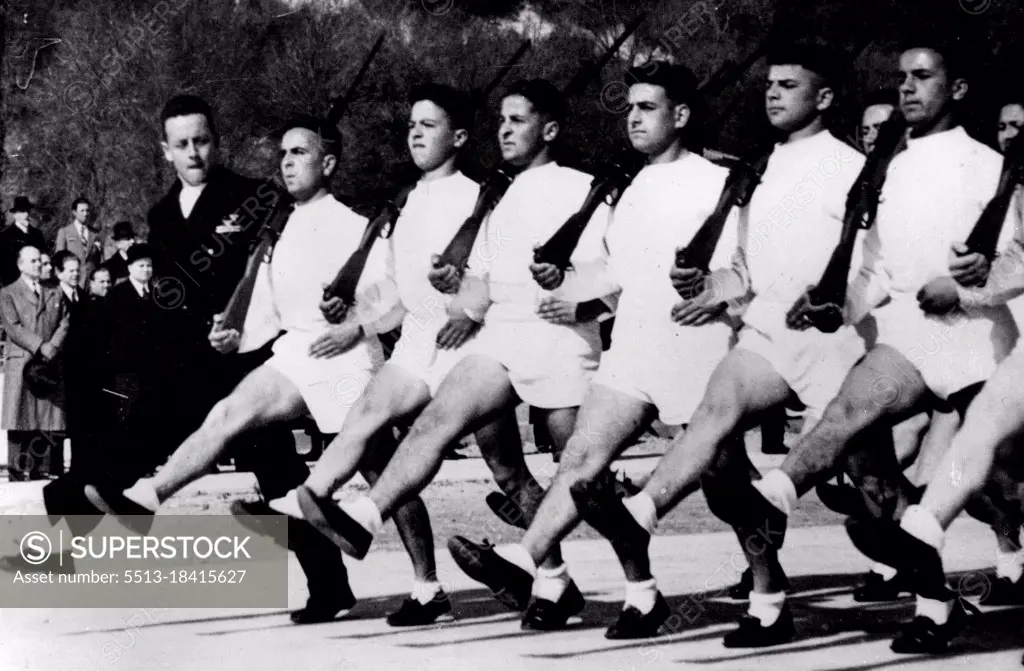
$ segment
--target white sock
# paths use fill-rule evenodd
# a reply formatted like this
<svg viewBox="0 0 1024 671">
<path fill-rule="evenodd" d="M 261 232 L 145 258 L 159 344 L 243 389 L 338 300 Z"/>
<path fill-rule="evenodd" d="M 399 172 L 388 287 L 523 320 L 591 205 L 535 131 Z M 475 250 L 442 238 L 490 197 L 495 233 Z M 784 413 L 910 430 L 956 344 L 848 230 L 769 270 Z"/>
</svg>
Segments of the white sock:
<svg viewBox="0 0 1024 671">
<path fill-rule="evenodd" d="M 289 491 L 283 496 L 268 502 L 268 506 L 275 511 L 296 519 L 304 519 L 301 510 L 297 501 L 296 491 L 294 489 Z"/>
<path fill-rule="evenodd" d="M 1024 552 L 1006 552 L 997 549 L 996 558 L 996 574 L 997 578 L 1007 578 L 1013 583 L 1017 583 L 1024 572 Z"/>
<path fill-rule="evenodd" d="M 414 580 L 413 588 L 411 594 L 411 598 L 423 605 L 430 603 L 438 595 L 441 590 L 441 584 L 437 581 L 426 581 Z"/>
<path fill-rule="evenodd" d="M 911 505 L 906 510 L 901 521 L 901 528 L 911 535 L 941 552 L 945 537 L 944 530 L 931 512 L 919 505 Z"/>
<path fill-rule="evenodd" d="M 779 469 L 770 470 L 761 480 L 755 480 L 752 484 L 769 502 L 788 517 L 796 505 L 797 497 L 795 486 L 789 477 Z"/>
<path fill-rule="evenodd" d="M 495 548 L 496 554 L 517 566 L 528 572 L 531 576 L 536 577 L 538 573 L 536 565 L 526 549 L 522 545 L 516 544 L 506 544 Z"/>
<path fill-rule="evenodd" d="M 648 579 L 650 580 L 635 582 L 627 581 L 625 588 L 625 600 L 623 606 L 624 610 L 629 607 L 635 607 L 640 613 L 645 615 L 653 610 L 658 595 L 658 591 L 655 578 Z"/>
<path fill-rule="evenodd" d="M 785 592 L 769 593 L 759 593 L 752 591 L 749 595 L 749 603 L 748 612 L 750 615 L 759 619 L 763 627 L 768 627 L 775 623 L 781 613 L 782 608 L 785 602 Z"/>
<path fill-rule="evenodd" d="M 640 526 L 646 530 L 652 536 L 658 522 L 656 508 L 652 498 L 645 492 L 641 492 L 633 496 L 627 497 L 623 499 L 623 504 Z"/>
<path fill-rule="evenodd" d="M 952 611 L 953 601 L 945 601 L 928 599 L 918 595 L 916 598 L 916 615 L 927 617 L 938 625 L 943 625 L 947 622 Z"/>
<path fill-rule="evenodd" d="M 884 581 L 892 580 L 897 574 L 897 569 L 881 563 L 879 562 L 873 562 L 870 568 L 870 572 L 880 575 Z"/>
<path fill-rule="evenodd" d="M 160 504 L 160 502 L 151 479 L 144 478 L 139 480 L 131 487 L 122 493 L 127 498 L 151 511 L 156 511 Z"/>
<path fill-rule="evenodd" d="M 373 535 L 377 534 L 383 526 L 383 522 L 379 511 L 371 499 L 365 496 L 361 496 L 352 501 L 340 504 L 340 508 L 350 516 Z"/>
<path fill-rule="evenodd" d="M 565 562 L 554 569 L 538 568 L 532 589 L 532 593 L 534 597 L 556 603 L 561 597 L 571 580 Z"/>
</svg>

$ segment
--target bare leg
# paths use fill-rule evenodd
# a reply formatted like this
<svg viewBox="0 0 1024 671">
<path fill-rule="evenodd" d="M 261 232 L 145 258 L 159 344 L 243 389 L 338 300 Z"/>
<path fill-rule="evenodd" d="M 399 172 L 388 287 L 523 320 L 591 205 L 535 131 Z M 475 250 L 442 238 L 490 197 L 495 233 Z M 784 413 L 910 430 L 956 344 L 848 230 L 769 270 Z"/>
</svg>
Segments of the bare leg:
<svg viewBox="0 0 1024 671">
<path fill-rule="evenodd" d="M 887 345 L 877 345 L 848 373 L 838 394 L 827 406 L 820 421 L 802 437 L 786 457 L 780 469 L 794 485 L 798 496 L 805 493 L 847 453 L 853 437 L 883 419 L 890 426 L 920 411 L 923 401 L 930 395 L 919 372 L 902 354 Z"/>
<path fill-rule="evenodd" d="M 580 518 L 569 492 L 570 486 L 579 480 L 596 478 L 624 448 L 626 441 L 650 418 L 651 406 L 630 396 L 599 384 L 590 387 L 578 414 L 573 434 L 565 443 L 557 473 L 521 543 L 536 564 L 540 564 L 557 545 L 579 522 Z"/>
<path fill-rule="evenodd" d="M 433 582 L 437 581 L 435 551 L 429 514 L 421 498 L 417 496 L 402 504 L 393 515 L 400 537 L 413 565 L 415 578 L 422 582 Z M 390 428 L 385 428 L 372 437 L 368 444 L 369 448 L 360 466 L 360 472 L 372 487 L 377 481 L 380 475 L 395 452 L 396 445 Z"/>
<path fill-rule="evenodd" d="M 757 354 L 741 349 L 733 349 L 721 362 L 708 383 L 704 397 L 694 414 L 686 431 L 674 440 L 644 488 L 655 504 L 658 514 L 662 516 L 690 492 L 715 459 L 721 446 L 741 425 L 743 418 L 784 402 L 790 393 L 788 385 L 774 370 L 770 364 Z"/>
<path fill-rule="evenodd" d="M 398 366 L 384 365 L 369 385 L 364 394 L 350 411 L 341 430 L 316 464 L 305 484 L 313 493 L 322 498 L 327 497 L 350 480 L 357 470 L 370 442 L 384 428 L 422 409 L 430 400 L 429 390 L 426 384 L 414 377 Z M 394 445 L 387 452 L 388 459 L 394 453 Z M 387 459 L 378 463 L 380 470 L 386 465 Z"/>
<path fill-rule="evenodd" d="M 931 513 L 944 530 L 964 508 L 968 499 L 983 487 L 990 473 L 996 452 L 1004 441 L 1011 439 L 1024 427 L 1024 389 L 1019 382 L 1024 371 L 1024 353 L 1019 352 L 1004 361 L 979 393 L 968 409 L 962 426 L 953 439 L 951 448 L 946 452 L 929 484 L 920 505 Z"/>
<path fill-rule="evenodd" d="M 770 532 L 749 523 L 750 515 L 736 515 L 734 500 L 736 491 L 742 487 L 749 487 L 752 480 L 759 477 L 759 473 L 749 459 L 742 436 L 734 433 L 720 448 L 715 460 L 700 482 L 711 511 L 722 520 L 732 525 L 752 573 L 754 591 L 762 593 L 776 593 L 785 591 L 788 586 L 788 581 L 778 559 L 778 548 Z"/>
<path fill-rule="evenodd" d="M 213 467 L 232 439 L 245 431 L 276 422 L 297 418 L 307 410 L 299 391 L 290 380 L 272 368 L 262 365 L 245 377 L 229 396 L 216 404 L 198 429 L 186 439 L 171 456 L 166 465 L 153 479 L 152 483 L 161 502 L 206 473 Z"/>
<path fill-rule="evenodd" d="M 469 356 L 455 367 L 442 383 L 435 397 L 425 408 L 370 492 L 369 497 L 379 512 L 382 519 L 386 519 L 408 498 L 416 495 L 426 487 L 440 468 L 446 446 L 480 424 L 487 423 L 517 402 L 505 368 L 494 360 L 478 356 Z"/>
<path fill-rule="evenodd" d="M 955 410 L 941 411 L 936 410 L 932 414 L 931 421 L 927 432 L 922 440 L 921 447 L 910 478 L 913 483 L 919 487 L 926 485 L 934 475 L 960 426 L 961 420 L 960 416 Z"/>
<path fill-rule="evenodd" d="M 544 495 L 544 490 L 529 470 L 524 457 L 522 443 L 514 410 L 510 409 L 493 422 L 479 429 L 475 435 L 481 454 L 493 476 L 497 485 L 515 507 L 507 512 L 508 517 L 527 526 L 531 523 Z"/>
</svg>

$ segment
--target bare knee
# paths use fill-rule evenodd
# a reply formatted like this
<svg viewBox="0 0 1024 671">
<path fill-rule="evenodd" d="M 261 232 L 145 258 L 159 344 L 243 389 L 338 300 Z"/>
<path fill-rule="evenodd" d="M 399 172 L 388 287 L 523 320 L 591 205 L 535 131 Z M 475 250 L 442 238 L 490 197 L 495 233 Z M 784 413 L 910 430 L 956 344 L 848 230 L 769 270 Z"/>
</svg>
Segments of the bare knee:
<svg viewBox="0 0 1024 671">
<path fill-rule="evenodd" d="M 413 424 L 404 442 L 416 445 L 418 449 L 428 449 L 440 452 L 449 442 L 458 438 L 461 434 L 464 427 L 460 425 L 444 407 L 429 405 L 420 415 Z"/>
</svg>

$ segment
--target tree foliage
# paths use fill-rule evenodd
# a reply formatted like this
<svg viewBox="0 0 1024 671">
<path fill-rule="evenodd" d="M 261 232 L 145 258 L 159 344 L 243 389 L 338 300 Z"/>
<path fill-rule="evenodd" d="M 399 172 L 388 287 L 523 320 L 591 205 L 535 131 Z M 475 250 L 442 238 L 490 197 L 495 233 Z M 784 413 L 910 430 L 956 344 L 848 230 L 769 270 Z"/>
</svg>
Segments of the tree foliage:
<svg viewBox="0 0 1024 671">
<path fill-rule="evenodd" d="M 597 160 L 622 140 L 622 101 L 608 95 L 616 83 L 623 85 L 627 66 L 653 58 L 687 63 L 703 81 L 752 54 L 765 39 L 814 34 L 848 53 L 857 53 L 848 108 L 855 111 L 859 93 L 889 84 L 897 41 L 937 15 L 936 3 L 924 0 L 815 2 L 808 0 L 665 0 L 643 3 L 614 0 L 327 0 L 286 4 L 278 0 L 9 0 L 4 79 L 5 162 L 0 187 L 6 205 L 15 194 L 26 193 L 40 206 L 38 217 L 47 233 L 66 222 L 70 201 L 83 194 L 95 202 L 104 228 L 126 218 L 140 228 L 149 205 L 169 187 L 173 176 L 162 155 L 157 120 L 161 105 L 174 93 L 193 92 L 209 98 L 218 112 L 223 157 L 233 167 L 249 175 L 270 176 L 275 170 L 276 150 L 268 136 L 286 118 L 298 112 L 325 113 L 330 99 L 344 90 L 379 32 L 388 37 L 341 125 L 346 142 L 336 191 L 351 201 L 369 201 L 391 188 L 407 167 L 404 133 L 408 91 L 417 83 L 435 79 L 471 90 L 483 88 L 526 36 L 535 45 L 506 82 L 521 77 L 547 77 L 561 86 L 612 42 L 629 20 L 644 10 L 648 19 L 584 93 L 571 101 L 572 114 L 563 139 L 572 160 Z M 765 70 L 761 63 L 720 87 L 708 102 L 712 144 L 727 152 L 744 152 L 765 140 L 760 83 Z M 985 50 L 1004 60 L 1020 55 L 1021 9 L 1015 2 L 992 0 L 984 13 L 969 15 L 962 7 L 979 7 L 978 0 L 950 3 L 950 20 L 975 29 Z M 466 166 L 470 171 L 496 163 L 494 97 L 477 112 L 473 144 Z M 994 100 L 980 87 L 972 94 L 980 103 Z"/>
</svg>

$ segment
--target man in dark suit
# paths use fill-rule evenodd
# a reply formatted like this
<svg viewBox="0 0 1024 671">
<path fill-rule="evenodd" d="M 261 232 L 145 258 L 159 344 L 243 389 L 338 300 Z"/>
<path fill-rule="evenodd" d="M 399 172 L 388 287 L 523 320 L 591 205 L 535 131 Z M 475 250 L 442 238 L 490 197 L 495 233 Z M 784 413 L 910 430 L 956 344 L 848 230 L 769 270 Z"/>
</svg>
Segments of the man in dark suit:
<svg viewBox="0 0 1024 671">
<path fill-rule="evenodd" d="M 141 313 L 158 320 L 160 327 L 152 331 L 138 319 L 135 340 L 126 340 L 123 318 L 113 317 L 113 368 L 127 368 L 129 357 L 137 355 L 134 364 L 163 376 L 147 398 L 156 399 L 165 393 L 172 398 L 150 422 L 138 422 L 140 432 L 147 428 L 145 463 L 131 463 L 132 456 L 103 459 L 116 470 L 106 481 L 127 486 L 164 461 L 174 448 L 198 427 L 214 404 L 271 355 L 271 342 L 247 354 L 217 354 L 207 339 L 214 314 L 222 311 L 244 271 L 250 247 L 259 231 L 260 217 L 277 194 L 267 185 L 235 174 L 216 165 L 218 136 L 209 104 L 193 96 L 178 96 L 167 103 L 161 115 L 163 156 L 174 166 L 177 178 L 168 193 L 151 209 L 148 219 L 154 281 L 149 300 L 161 310 Z M 289 543 L 307 576 L 310 596 L 306 608 L 291 614 L 295 623 L 328 621 L 354 604 L 344 564 L 335 546 L 306 523 L 289 521 Z M 240 469 L 253 470 L 264 498 L 278 498 L 304 481 L 309 472 L 285 426 L 243 436 L 235 456 Z M 84 496 L 84 480 L 76 479 L 58 490 L 53 483 L 44 492 L 48 513 L 97 512 Z M 130 279 L 110 291 L 111 312 L 123 314 L 135 282 Z M 122 378 L 122 394 L 144 405 L 134 417 L 146 416 L 147 396 L 133 396 L 131 384 Z M 132 352 L 133 343 L 149 336 L 155 340 L 143 352 Z M 268 507 L 257 504 L 250 509 L 255 513 L 274 514 Z M 135 410 L 119 408 L 120 417 L 131 417 Z"/>
<path fill-rule="evenodd" d="M 18 258 L 20 250 L 26 246 L 33 246 L 42 253 L 47 252 L 48 247 L 41 231 L 30 223 L 28 216 L 33 206 L 26 196 L 17 196 L 10 210 L 13 217 L 13 223 L 0 232 L 0 286 L 6 286 L 18 279 L 21 273 L 18 268 Z"/>
<path fill-rule="evenodd" d="M 41 386 L 32 384 L 32 376 L 26 376 L 26 369 L 40 362 L 54 362 L 61 352 L 69 326 L 68 313 L 59 289 L 40 285 L 39 276 L 41 262 L 39 249 L 26 245 L 19 252 L 16 263 L 20 272 L 19 279 L 0 289 L 0 316 L 8 339 L 4 375 L 1 429 L 7 431 L 8 447 L 8 469 L 11 480 L 41 479 L 45 461 L 55 440 L 54 432 L 62 432 L 65 428 L 65 417 L 61 406 L 59 378 L 54 373 L 46 375 L 57 384 Z"/>
<path fill-rule="evenodd" d="M 61 367 L 64 384 L 65 410 L 68 428 L 67 435 L 72 441 L 73 456 L 77 461 L 94 458 L 95 429 L 99 413 L 95 402 L 101 392 L 100 377 L 101 371 L 97 365 L 101 349 L 106 347 L 106 342 L 101 343 L 95 342 L 94 333 L 99 325 L 84 291 L 80 287 L 81 262 L 74 252 L 66 249 L 55 253 L 53 259 L 56 275 L 68 309 L 70 324 L 61 359 Z M 63 471 L 63 451 L 55 448 L 52 452 L 50 475 L 60 475 Z"/>
<path fill-rule="evenodd" d="M 135 234 L 131 223 L 127 221 L 120 221 L 114 225 L 112 237 L 116 248 L 114 253 L 103 263 L 103 267 L 109 270 L 111 282 L 115 285 L 128 277 L 127 263 L 127 252 L 135 242 Z"/>
<path fill-rule="evenodd" d="M 91 205 L 85 198 L 79 197 L 73 202 L 72 207 L 73 218 L 71 222 L 58 230 L 55 243 L 54 250 L 58 253 L 65 250 L 72 252 L 79 261 L 80 267 L 78 287 L 84 287 L 88 276 L 94 268 L 98 266 L 102 258 L 102 244 L 99 237 L 99 233 L 91 228 L 89 224 Z"/>
</svg>

